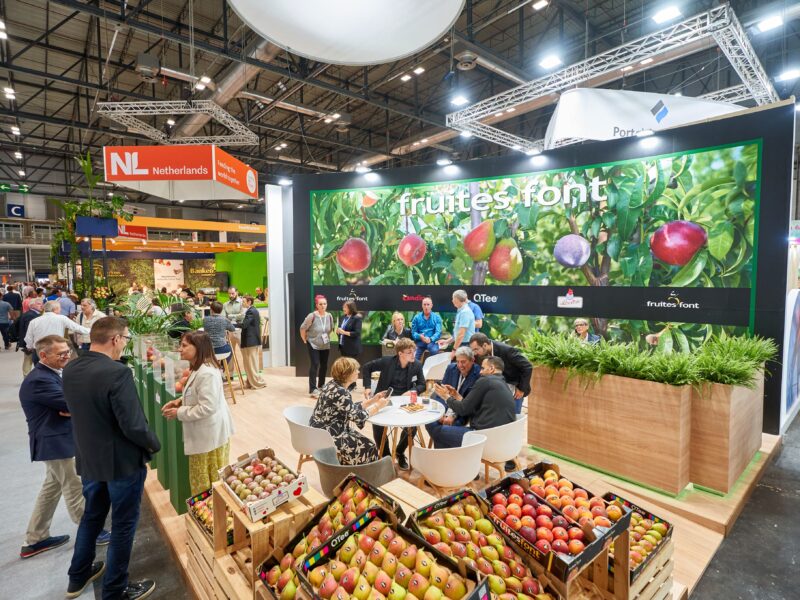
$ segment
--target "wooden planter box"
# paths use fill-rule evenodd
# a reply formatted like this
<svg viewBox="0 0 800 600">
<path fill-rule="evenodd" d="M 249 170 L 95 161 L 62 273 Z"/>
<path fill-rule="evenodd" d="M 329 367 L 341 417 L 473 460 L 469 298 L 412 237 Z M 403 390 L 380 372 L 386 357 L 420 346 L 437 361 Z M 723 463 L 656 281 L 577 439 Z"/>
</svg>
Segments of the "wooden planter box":
<svg viewBox="0 0 800 600">
<path fill-rule="evenodd" d="M 569 381 L 567 371 L 535 367 L 532 379 L 533 392 L 529 401 L 528 434 L 529 444 L 620 477 L 676 495 L 682 491 L 690 481 L 690 440 L 692 391 L 690 386 L 672 386 L 653 382 L 608 375 L 592 383 L 573 376 Z"/>
<path fill-rule="evenodd" d="M 707 384 L 693 389 L 691 417 L 690 482 L 723 493 L 728 493 L 761 446 L 762 440 L 763 410 L 763 373 L 758 376 L 757 386 L 753 390 L 743 387 L 718 384 Z"/>
</svg>

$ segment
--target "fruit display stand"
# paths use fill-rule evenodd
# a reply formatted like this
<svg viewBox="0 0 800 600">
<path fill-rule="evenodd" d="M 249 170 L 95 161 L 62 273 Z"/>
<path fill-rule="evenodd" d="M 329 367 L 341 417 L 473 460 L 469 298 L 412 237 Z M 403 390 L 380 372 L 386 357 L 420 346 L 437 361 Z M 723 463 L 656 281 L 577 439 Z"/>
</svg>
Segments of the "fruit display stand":
<svg viewBox="0 0 800 600">
<path fill-rule="evenodd" d="M 253 598 L 257 567 L 277 548 L 283 548 L 311 519 L 327 501 L 318 491 L 310 489 L 301 496 L 282 505 L 263 520 L 254 522 L 242 510 L 240 501 L 222 481 L 213 484 L 214 560 L 213 572 L 217 582 L 226 595 L 222 598 L 238 599 Z M 230 544 L 226 533 L 228 513 L 233 516 L 233 537 Z"/>
<path fill-rule="evenodd" d="M 399 524 L 396 514 L 380 507 L 372 507 L 348 527 L 340 530 L 314 552 L 296 557 L 290 552 L 277 552 L 262 568 L 266 591 L 273 597 L 283 600 L 293 600 L 298 597 L 297 590 L 301 590 L 299 597 L 352 598 L 358 599 L 377 598 L 400 599 L 408 593 L 420 598 L 449 598 L 453 600 L 481 600 L 489 597 L 488 584 L 462 562 L 457 562 L 430 546 L 413 532 Z M 429 588 L 436 588 L 436 594 L 425 595 Z"/>
<path fill-rule="evenodd" d="M 202 493 L 190 498 L 186 502 L 189 509 L 185 516 L 186 538 L 187 571 L 202 593 L 201 600 L 214 600 L 226 597 L 213 575 L 214 561 L 213 518 L 213 509 L 212 490 L 210 489 Z M 196 513 L 198 505 L 204 505 L 204 522 L 201 522 Z M 232 517 L 228 516 L 226 522 L 232 524 Z M 232 538 L 232 528 L 228 533 Z"/>
<path fill-rule="evenodd" d="M 528 443 L 550 453 L 673 495 L 679 494 L 690 482 L 690 445 L 692 390 L 690 386 L 675 386 L 605 374 L 598 381 L 586 382 L 561 369 L 555 371 L 542 367 L 535 367 L 532 378 L 532 388 L 537 390 L 536 396 L 528 405 Z M 647 441 L 630 433 L 640 429 L 644 423 L 647 427 Z"/>
<path fill-rule="evenodd" d="M 183 434 L 183 424 L 177 419 L 164 420 L 164 428 L 166 435 L 166 450 L 167 477 L 171 503 L 179 514 L 183 514 L 187 509 L 185 500 L 190 493 L 189 469 L 188 458 L 184 451 Z M 164 403 L 180 398 L 181 393 L 176 390 L 176 384 L 182 374 L 188 367 L 188 362 L 180 359 L 177 353 L 167 353 L 164 362 Z"/>
<path fill-rule="evenodd" d="M 161 443 L 161 450 L 155 454 L 157 474 L 158 479 L 164 489 L 168 491 L 170 478 L 169 471 L 169 455 L 173 450 L 170 445 L 167 430 L 168 421 L 161 415 L 161 408 L 168 400 L 166 385 L 164 378 L 164 364 L 160 361 L 154 361 L 152 371 L 151 404 L 152 418 L 150 424 Z"/>
<path fill-rule="evenodd" d="M 725 494 L 729 492 L 761 446 L 762 440 L 764 375 L 761 371 L 757 377 L 755 387 L 751 389 L 745 387 L 717 384 L 705 384 L 693 389 L 691 419 L 690 480 L 693 484 Z"/>
</svg>

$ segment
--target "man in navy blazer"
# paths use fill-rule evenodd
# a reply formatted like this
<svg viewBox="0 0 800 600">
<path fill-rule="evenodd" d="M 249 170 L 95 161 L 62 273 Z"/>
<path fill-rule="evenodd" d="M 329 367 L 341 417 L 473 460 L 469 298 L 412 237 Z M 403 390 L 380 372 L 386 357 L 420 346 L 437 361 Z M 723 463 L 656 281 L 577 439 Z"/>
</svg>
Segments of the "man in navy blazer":
<svg viewBox="0 0 800 600">
<path fill-rule="evenodd" d="M 447 366 L 441 383 L 436 385 L 436 391 L 431 397 L 439 402 L 447 408 L 446 397 L 452 396 L 459 400 L 466 396 L 478 380 L 480 376 L 481 368 L 474 360 L 474 356 L 470 348 L 466 346 L 461 346 L 455 350 L 455 361 Z M 434 441 L 442 435 L 444 427 L 453 425 L 460 426 L 466 424 L 451 412 L 444 416 L 438 421 L 425 426 Z"/>
<path fill-rule="evenodd" d="M 49 529 L 55 511 L 62 494 L 70 517 L 78 525 L 84 513 L 84 499 L 82 493 L 82 482 L 76 473 L 74 457 L 75 449 L 71 420 L 64 397 L 61 376 L 61 371 L 70 359 L 71 351 L 66 339 L 56 335 L 43 337 L 35 344 L 40 360 L 21 384 L 19 395 L 28 426 L 31 460 L 44 462 L 46 470 L 46 477 L 36 501 L 26 534 L 26 545 L 21 548 L 20 557 L 26 559 L 69 542 L 69 535 L 51 536 Z M 97 542 L 107 544 L 110 538 L 108 532 L 103 532 Z"/>
</svg>

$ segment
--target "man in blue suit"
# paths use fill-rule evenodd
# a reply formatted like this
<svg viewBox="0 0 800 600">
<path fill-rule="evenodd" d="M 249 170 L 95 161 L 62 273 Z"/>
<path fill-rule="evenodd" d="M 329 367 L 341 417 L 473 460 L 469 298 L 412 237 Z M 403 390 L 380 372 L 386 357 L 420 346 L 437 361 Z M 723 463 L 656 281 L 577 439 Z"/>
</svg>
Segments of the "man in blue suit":
<svg viewBox="0 0 800 600">
<path fill-rule="evenodd" d="M 436 391 L 431 397 L 442 404 L 447 409 L 446 399 L 449 395 L 460 400 L 468 394 L 480 377 L 481 367 L 474 362 L 474 356 L 470 348 L 462 345 L 455 350 L 455 362 L 449 364 L 446 369 L 441 383 L 436 385 Z M 451 433 L 455 433 L 453 428 L 459 428 L 456 436 L 464 434 L 461 429 L 465 425 L 464 421 L 456 416 L 451 411 L 443 416 L 439 421 L 426 425 L 426 429 L 437 447 L 454 447 L 450 442 Z M 460 445 L 460 436 L 459 441 L 455 446 Z"/>
<path fill-rule="evenodd" d="M 65 544 L 69 541 L 69 535 L 51 536 L 49 528 L 59 501 L 63 494 L 70 519 L 79 524 L 84 512 L 84 503 L 81 480 L 76 473 L 74 457 L 75 451 L 71 420 L 64 397 L 61 376 L 61 371 L 70 359 L 71 351 L 66 339 L 56 335 L 42 337 L 35 345 L 40 360 L 25 379 L 20 388 L 19 397 L 28 425 L 31 460 L 44 462 L 46 477 L 36 501 L 26 534 L 26 545 L 20 550 L 20 557 L 25 559 Z M 109 532 L 103 532 L 98 538 L 98 544 L 107 544 L 111 538 Z"/>
</svg>

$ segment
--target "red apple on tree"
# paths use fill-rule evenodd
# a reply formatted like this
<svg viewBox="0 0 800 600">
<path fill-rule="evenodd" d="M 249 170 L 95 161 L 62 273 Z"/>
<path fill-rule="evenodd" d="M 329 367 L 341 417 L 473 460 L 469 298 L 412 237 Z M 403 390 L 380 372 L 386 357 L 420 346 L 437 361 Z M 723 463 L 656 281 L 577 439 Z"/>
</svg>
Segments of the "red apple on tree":
<svg viewBox="0 0 800 600">
<path fill-rule="evenodd" d="M 369 247 L 363 239 L 359 238 L 349 238 L 340 248 L 337 252 L 336 259 L 342 270 L 348 273 L 359 273 L 368 268 L 371 262 L 371 252 Z"/>
<path fill-rule="evenodd" d="M 409 267 L 418 264 L 424 258 L 427 248 L 426 242 L 418 235 L 413 233 L 405 236 L 401 241 L 397 249 L 397 255 L 404 264 Z"/>
<path fill-rule="evenodd" d="M 671 221 L 658 228 L 650 238 L 650 247 L 653 254 L 656 258 L 670 265 L 683 266 L 691 260 L 700 248 L 706 244 L 708 237 L 706 230 L 701 226 L 689 221 Z"/>
</svg>

